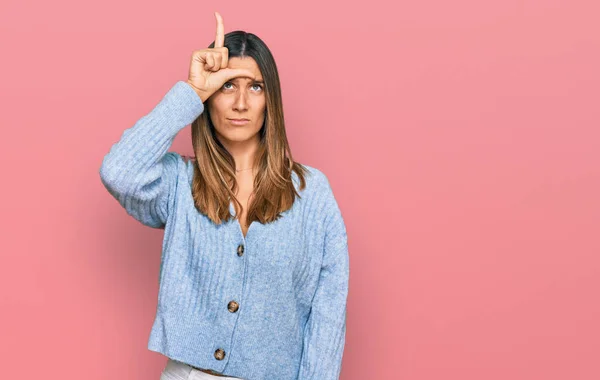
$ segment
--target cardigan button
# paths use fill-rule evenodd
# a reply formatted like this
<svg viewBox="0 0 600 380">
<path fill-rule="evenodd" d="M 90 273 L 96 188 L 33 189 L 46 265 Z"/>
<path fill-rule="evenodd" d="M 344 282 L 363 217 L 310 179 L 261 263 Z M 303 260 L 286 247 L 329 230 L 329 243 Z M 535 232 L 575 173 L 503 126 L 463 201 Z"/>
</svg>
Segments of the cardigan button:
<svg viewBox="0 0 600 380">
<path fill-rule="evenodd" d="M 225 351 L 222 349 L 220 348 L 215 351 L 214 356 L 217 360 L 223 360 L 225 356 Z"/>
<path fill-rule="evenodd" d="M 243 255 L 244 251 L 244 246 L 245 245 L 241 244 L 239 245 L 238 246 L 237 251 L 237 255 L 241 257 Z"/>
<path fill-rule="evenodd" d="M 237 311 L 239 307 L 239 304 L 235 301 L 230 301 L 228 304 L 228 310 L 233 313 Z"/>
</svg>

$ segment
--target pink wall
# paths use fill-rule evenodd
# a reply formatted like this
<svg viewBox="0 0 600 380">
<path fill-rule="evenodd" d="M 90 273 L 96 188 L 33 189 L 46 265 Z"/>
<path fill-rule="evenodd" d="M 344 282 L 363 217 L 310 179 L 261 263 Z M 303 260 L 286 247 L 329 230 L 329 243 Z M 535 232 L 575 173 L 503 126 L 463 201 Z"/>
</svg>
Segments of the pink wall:
<svg viewBox="0 0 600 380">
<path fill-rule="evenodd" d="M 348 226 L 351 268 L 347 342 L 341 379 L 488 379 L 600 379 L 600 303 L 600 131 L 600 7 L 596 1 L 370 1 L 363 3 L 311 1 L 291 4 L 278 1 L 227 2 L 59 1 L 54 2 L 3 0 L 0 6 L 1 90 L 2 239 L 0 275 L 0 378 L 43 379 L 157 379 L 166 359 L 145 349 L 155 310 L 162 231 L 146 228 L 127 215 L 102 186 L 98 172 L 102 157 L 125 129 L 151 109 L 175 82 L 186 78 L 191 50 L 204 48 L 214 39 L 214 10 L 224 15 L 226 32 L 242 28 L 261 36 L 273 51 L 281 74 L 289 140 L 296 160 L 320 168 L 328 175 Z M 177 136 L 172 150 L 191 154 L 189 126 Z"/>
</svg>

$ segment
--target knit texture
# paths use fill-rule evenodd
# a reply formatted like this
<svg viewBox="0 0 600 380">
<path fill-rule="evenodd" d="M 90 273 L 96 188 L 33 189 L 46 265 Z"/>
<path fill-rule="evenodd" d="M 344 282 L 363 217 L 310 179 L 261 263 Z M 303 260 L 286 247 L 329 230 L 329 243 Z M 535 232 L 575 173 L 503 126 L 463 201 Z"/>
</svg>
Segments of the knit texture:
<svg viewBox="0 0 600 380">
<path fill-rule="evenodd" d="M 349 261 L 346 228 L 328 179 L 321 170 L 308 166 L 307 187 L 300 192 L 298 176 L 293 172 L 292 179 L 301 196 L 278 220 L 267 224 L 252 222 L 245 238 L 237 218 L 217 225 L 195 208 L 191 188 L 195 162 L 168 150 L 178 132 L 197 118 L 205 110 L 201 99 L 186 82 L 178 81 L 155 107 L 122 134 L 103 159 L 99 172 L 102 183 L 128 214 L 146 226 L 164 229 L 159 280 L 158 304 L 148 343 L 148 349 L 193 366 L 215 370 L 225 375 L 252 380 L 331 380 L 339 378 L 345 341 L 346 325 L 346 307 L 349 278 Z M 239 308 L 229 308 L 231 300 L 237 302 Z M 231 201 L 229 210 L 235 216 L 235 209 Z"/>
</svg>

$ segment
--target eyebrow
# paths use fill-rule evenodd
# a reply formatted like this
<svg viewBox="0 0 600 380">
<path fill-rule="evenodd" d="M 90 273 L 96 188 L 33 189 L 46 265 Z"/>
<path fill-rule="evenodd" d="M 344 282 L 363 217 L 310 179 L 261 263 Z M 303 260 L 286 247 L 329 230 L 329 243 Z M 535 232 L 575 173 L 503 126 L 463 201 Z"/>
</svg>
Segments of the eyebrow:
<svg viewBox="0 0 600 380">
<path fill-rule="evenodd" d="M 243 79 L 246 79 L 246 81 L 251 81 L 253 83 L 257 83 L 264 84 L 264 83 L 263 79 L 257 80 L 252 80 L 248 78 L 244 77 L 243 78 Z M 231 79 L 236 81 L 242 79 L 242 77 L 238 77 Z"/>
</svg>

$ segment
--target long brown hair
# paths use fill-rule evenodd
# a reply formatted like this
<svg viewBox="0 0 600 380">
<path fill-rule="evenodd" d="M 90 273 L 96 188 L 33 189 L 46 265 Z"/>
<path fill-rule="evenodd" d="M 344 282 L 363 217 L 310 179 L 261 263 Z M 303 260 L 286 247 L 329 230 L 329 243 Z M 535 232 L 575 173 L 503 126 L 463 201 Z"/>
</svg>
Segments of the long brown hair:
<svg viewBox="0 0 600 380">
<path fill-rule="evenodd" d="M 291 208 L 296 196 L 300 197 L 294 186 L 292 179 L 292 171 L 296 172 L 300 181 L 300 190 L 305 189 L 307 168 L 293 160 L 286 135 L 280 84 L 277 68 L 273 56 L 264 42 L 254 34 L 241 31 L 233 31 L 225 35 L 224 46 L 228 48 L 229 57 L 250 57 L 255 60 L 263 76 L 266 100 L 265 121 L 259 132 L 260 142 L 254 161 L 257 173 L 254 179 L 254 189 L 250 199 L 247 217 L 247 226 L 255 220 L 263 224 L 277 220 L 282 212 Z M 234 195 L 238 187 L 235 174 L 235 160 L 216 137 L 214 125 L 213 126 L 207 106 L 204 111 L 192 124 L 192 142 L 195 155 L 192 190 L 195 207 L 217 224 L 234 218 L 229 209 L 230 203 L 233 199 L 236 215 L 241 215 L 243 207 Z M 215 47 L 213 41 L 209 48 Z"/>
</svg>

